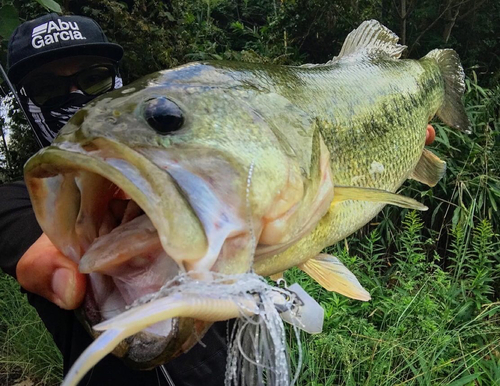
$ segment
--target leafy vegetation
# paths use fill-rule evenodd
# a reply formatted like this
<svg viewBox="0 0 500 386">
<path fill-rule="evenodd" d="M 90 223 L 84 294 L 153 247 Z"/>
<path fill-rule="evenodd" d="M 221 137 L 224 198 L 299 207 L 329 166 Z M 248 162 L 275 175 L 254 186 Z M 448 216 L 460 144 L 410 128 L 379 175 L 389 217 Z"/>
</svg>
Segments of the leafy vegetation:
<svg viewBox="0 0 500 386">
<path fill-rule="evenodd" d="M 62 356 L 54 344 L 51 336 L 39 318 L 34 308 L 29 305 L 24 295 L 19 292 L 19 285 L 11 278 L 4 274 L 0 274 L 0 385 L 10 386 L 28 378 L 40 385 L 60 385 L 62 373 Z"/>
<path fill-rule="evenodd" d="M 371 294 L 373 299 L 368 303 L 360 303 L 326 291 L 297 270 L 287 275 L 289 282 L 298 281 L 319 299 L 326 312 L 324 334 L 304 338 L 303 346 L 306 358 L 300 384 L 307 385 L 497 385 L 500 381 L 500 304 L 491 302 L 494 280 L 498 279 L 498 254 L 495 258 L 497 243 L 490 224 L 486 220 L 477 224 L 468 240 L 466 235 L 471 229 L 457 228 L 448 258 L 452 263 L 447 270 L 442 268 L 442 258 L 436 254 L 430 260 L 425 252 L 426 239 L 422 236 L 423 223 L 416 213 L 410 212 L 405 216 L 401 230 L 396 234 L 397 254 L 388 258 L 376 229 L 360 241 L 350 240 L 357 246 L 354 254 L 337 246 L 333 252 L 352 269 Z"/>
<path fill-rule="evenodd" d="M 446 271 L 440 267 L 441 259 L 437 254 L 432 261 L 426 257 L 422 233 L 423 223 L 413 211 L 404 218 L 402 231 L 397 234 L 398 253 L 389 260 L 382 259 L 385 253 L 376 230 L 359 242 L 359 254 L 353 256 L 344 248 L 336 248 L 335 253 L 354 270 L 364 285 L 371 291 L 372 299 L 369 303 L 359 303 L 325 291 L 297 271 L 291 273 L 288 279 L 301 282 L 320 299 L 326 311 L 325 334 L 307 338 L 305 343 L 306 363 L 302 378 L 304 386 L 312 378 L 316 385 L 410 385 L 463 384 L 493 385 L 500 381 L 498 372 L 500 335 L 498 322 L 500 309 L 498 303 L 491 303 L 488 299 L 492 289 L 488 279 L 464 280 L 458 278 L 458 265 Z M 474 254 L 473 243 L 485 242 L 493 247 L 491 227 L 488 223 L 480 223 L 474 235 L 475 241 L 465 246 L 467 253 Z M 458 263 L 462 258 L 463 249 L 459 248 L 450 254 L 450 258 Z M 485 270 L 490 274 L 495 273 L 491 265 Z"/>
<path fill-rule="evenodd" d="M 292 64 L 326 61 L 338 52 L 346 34 L 365 19 L 376 18 L 405 38 L 409 57 L 418 58 L 434 48 L 451 47 L 459 51 L 467 73 L 465 103 L 472 125 L 471 135 L 448 128 L 438 121 L 432 122 L 438 134 L 431 150 L 447 162 L 447 174 L 433 189 L 409 180 L 402 188 L 401 193 L 415 198 L 429 207 L 429 211 L 420 214 L 388 206 L 369 226 L 329 250 L 352 270 L 371 294 L 372 300 L 364 304 L 324 290 L 298 270 L 289 271 L 285 276 L 289 283 L 297 281 L 323 305 L 327 313 L 323 334 L 302 337 L 305 359 L 299 385 L 500 385 L 500 239 L 498 234 L 500 197 L 500 87 L 498 83 L 500 76 L 500 2 L 491 0 L 390 1 L 386 0 L 288 0 L 282 1 L 258 0 L 140 0 L 120 2 L 109 0 L 59 1 L 64 11 L 91 16 L 101 24 L 109 37 L 126 47 L 121 73 L 127 83 L 150 72 L 194 60 L 237 60 Z M 48 334 L 11 279 L 0 275 L 0 384 L 13 384 L 15 378 L 28 376 L 44 385 L 58 384 L 61 372 L 61 359 Z M 12 120 L 1 123 L 3 128 L 9 125 L 9 152 L 1 142 L 0 177 L 4 180 L 19 178 L 24 161 L 36 147 L 18 112 L 5 97 Z M 7 33 L 19 22 L 42 14 L 53 1 L 0 1 L 0 25 L 1 47 L 5 53 Z"/>
</svg>

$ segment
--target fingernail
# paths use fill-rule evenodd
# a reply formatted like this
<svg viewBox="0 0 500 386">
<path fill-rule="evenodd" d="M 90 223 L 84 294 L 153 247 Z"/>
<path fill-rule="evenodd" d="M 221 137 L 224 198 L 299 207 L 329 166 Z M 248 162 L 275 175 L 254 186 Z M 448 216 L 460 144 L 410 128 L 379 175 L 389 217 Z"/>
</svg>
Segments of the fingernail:
<svg viewBox="0 0 500 386">
<path fill-rule="evenodd" d="M 73 302 L 73 295 L 74 291 L 75 283 L 74 275 L 72 271 L 66 268 L 58 268 L 54 273 L 52 279 L 52 289 L 55 294 L 60 300 L 55 302 L 60 306 L 64 308 L 70 308 Z"/>
</svg>

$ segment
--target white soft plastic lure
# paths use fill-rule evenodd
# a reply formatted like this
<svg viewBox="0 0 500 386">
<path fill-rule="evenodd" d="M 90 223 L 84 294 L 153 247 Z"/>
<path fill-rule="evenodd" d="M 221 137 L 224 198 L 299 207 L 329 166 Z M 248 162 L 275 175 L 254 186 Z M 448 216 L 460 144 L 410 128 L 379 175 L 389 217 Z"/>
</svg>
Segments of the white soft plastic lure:
<svg viewBox="0 0 500 386">
<path fill-rule="evenodd" d="M 89 370 L 116 347 L 121 341 L 158 322 L 176 317 L 189 317 L 211 322 L 221 321 L 236 318 L 242 315 L 257 314 L 259 310 L 255 302 L 248 298 L 243 299 L 239 302 L 234 299 L 216 299 L 190 295 L 186 296 L 179 293 L 170 297 L 154 300 L 148 303 L 131 309 L 112 319 L 106 321 L 93 327 L 97 331 L 104 331 L 82 354 L 73 365 L 63 381 L 62 386 L 76 386 Z"/>
</svg>

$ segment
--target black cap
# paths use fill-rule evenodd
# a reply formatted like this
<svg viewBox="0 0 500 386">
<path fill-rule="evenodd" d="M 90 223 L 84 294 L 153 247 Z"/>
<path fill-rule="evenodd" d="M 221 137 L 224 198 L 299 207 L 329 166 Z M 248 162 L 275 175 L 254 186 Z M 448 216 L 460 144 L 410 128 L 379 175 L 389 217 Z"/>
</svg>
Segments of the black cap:
<svg viewBox="0 0 500 386">
<path fill-rule="evenodd" d="M 8 75 L 13 83 L 17 83 L 29 72 L 47 63 L 60 58 L 81 55 L 91 55 L 100 56 L 118 61 L 123 57 L 123 49 L 119 44 L 110 43 L 99 25 L 92 19 L 80 16 L 60 16 L 54 12 L 24 23 L 17 27 L 9 41 L 8 50 Z"/>
</svg>

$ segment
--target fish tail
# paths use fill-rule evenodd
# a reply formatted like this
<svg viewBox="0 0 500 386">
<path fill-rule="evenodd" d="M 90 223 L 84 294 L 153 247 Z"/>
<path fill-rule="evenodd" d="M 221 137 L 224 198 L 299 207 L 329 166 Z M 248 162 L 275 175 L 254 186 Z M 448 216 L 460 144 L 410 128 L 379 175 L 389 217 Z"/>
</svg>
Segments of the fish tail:
<svg viewBox="0 0 500 386">
<path fill-rule="evenodd" d="M 470 134 L 470 124 L 462 101 L 462 97 L 465 91 L 464 72 L 458 55 L 453 49 L 435 49 L 428 53 L 425 57 L 435 60 L 440 70 L 444 82 L 445 94 L 443 103 L 439 108 L 437 112 L 438 117 L 445 123 L 450 126 Z"/>
</svg>

